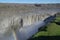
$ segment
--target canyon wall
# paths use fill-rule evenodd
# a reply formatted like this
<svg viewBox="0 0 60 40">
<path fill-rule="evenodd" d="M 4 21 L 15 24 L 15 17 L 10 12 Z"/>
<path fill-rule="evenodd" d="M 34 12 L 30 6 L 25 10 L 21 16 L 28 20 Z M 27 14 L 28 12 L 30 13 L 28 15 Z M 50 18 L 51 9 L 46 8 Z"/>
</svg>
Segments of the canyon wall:
<svg viewBox="0 0 60 40">
<path fill-rule="evenodd" d="M 32 24 L 39 21 L 46 19 L 45 18 L 58 12 L 60 12 L 60 4 L 16 4 L 12 3 L 8 4 L 10 3 L 7 3 L 3 4 L 5 3 L 0 3 L 0 22 L 5 19 L 8 18 L 12 18 L 13 16 L 20 17 L 23 19 L 23 25 L 24 25 L 28 24 L 26 25 Z"/>
</svg>

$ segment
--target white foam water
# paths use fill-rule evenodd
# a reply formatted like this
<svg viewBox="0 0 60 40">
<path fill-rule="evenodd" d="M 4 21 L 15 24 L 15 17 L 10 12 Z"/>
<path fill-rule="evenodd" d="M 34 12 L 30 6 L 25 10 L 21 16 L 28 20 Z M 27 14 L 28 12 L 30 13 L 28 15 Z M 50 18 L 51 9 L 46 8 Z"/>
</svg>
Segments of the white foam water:
<svg viewBox="0 0 60 40">
<path fill-rule="evenodd" d="M 13 38 L 12 33 L 13 35 L 12 30 L 13 30 L 17 31 L 15 30 L 18 29 L 20 27 L 21 27 L 19 23 L 21 18 L 22 17 L 15 17 L 15 16 L 11 18 L 5 18 L 1 21 L 0 22 L 0 40 L 12 40 L 13 39 L 12 36 Z"/>
</svg>

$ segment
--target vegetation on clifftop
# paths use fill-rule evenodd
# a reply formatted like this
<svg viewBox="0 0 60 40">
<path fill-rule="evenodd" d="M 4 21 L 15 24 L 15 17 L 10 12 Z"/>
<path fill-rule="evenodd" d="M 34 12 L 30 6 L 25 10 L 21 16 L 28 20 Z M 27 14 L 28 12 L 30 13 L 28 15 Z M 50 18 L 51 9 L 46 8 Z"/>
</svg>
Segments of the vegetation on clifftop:
<svg viewBox="0 0 60 40">
<path fill-rule="evenodd" d="M 58 40 L 59 39 L 60 40 L 60 16 L 57 16 L 55 20 L 47 25 L 46 26 L 41 32 L 41 30 L 37 33 L 31 38 L 28 40 Z M 58 25 L 58 23 L 59 23 L 59 24 Z"/>
</svg>

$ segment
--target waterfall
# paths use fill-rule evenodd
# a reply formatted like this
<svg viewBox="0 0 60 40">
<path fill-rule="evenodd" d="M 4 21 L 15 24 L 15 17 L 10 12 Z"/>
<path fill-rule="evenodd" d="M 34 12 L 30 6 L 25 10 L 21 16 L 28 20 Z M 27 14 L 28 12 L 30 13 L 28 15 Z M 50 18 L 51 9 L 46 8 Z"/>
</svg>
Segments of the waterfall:
<svg viewBox="0 0 60 40">
<path fill-rule="evenodd" d="M 23 17 L 23 27 L 27 25 L 30 25 L 35 23 L 39 21 L 42 21 L 44 18 L 45 17 L 47 16 L 42 17 L 42 16 L 39 15 L 41 14 L 35 14 L 33 15 L 28 15 Z"/>
</svg>

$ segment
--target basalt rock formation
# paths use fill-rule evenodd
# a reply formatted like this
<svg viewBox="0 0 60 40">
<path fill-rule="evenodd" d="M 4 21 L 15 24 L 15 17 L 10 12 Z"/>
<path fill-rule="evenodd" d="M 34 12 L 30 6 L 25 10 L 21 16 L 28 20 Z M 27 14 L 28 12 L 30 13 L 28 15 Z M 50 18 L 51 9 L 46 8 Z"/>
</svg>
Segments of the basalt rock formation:
<svg viewBox="0 0 60 40">
<path fill-rule="evenodd" d="M 14 16 L 21 17 L 23 20 L 23 24 L 26 25 L 26 23 L 29 24 L 31 24 L 38 21 L 43 20 L 47 17 L 56 13 L 60 11 L 60 4 L 20 4 L 16 3 L 15 4 L 13 3 L 9 3 L 11 4 L 7 3 L 3 4 L 5 3 L 0 3 L 0 20 L 4 20 L 6 18 L 10 18 Z"/>
</svg>

